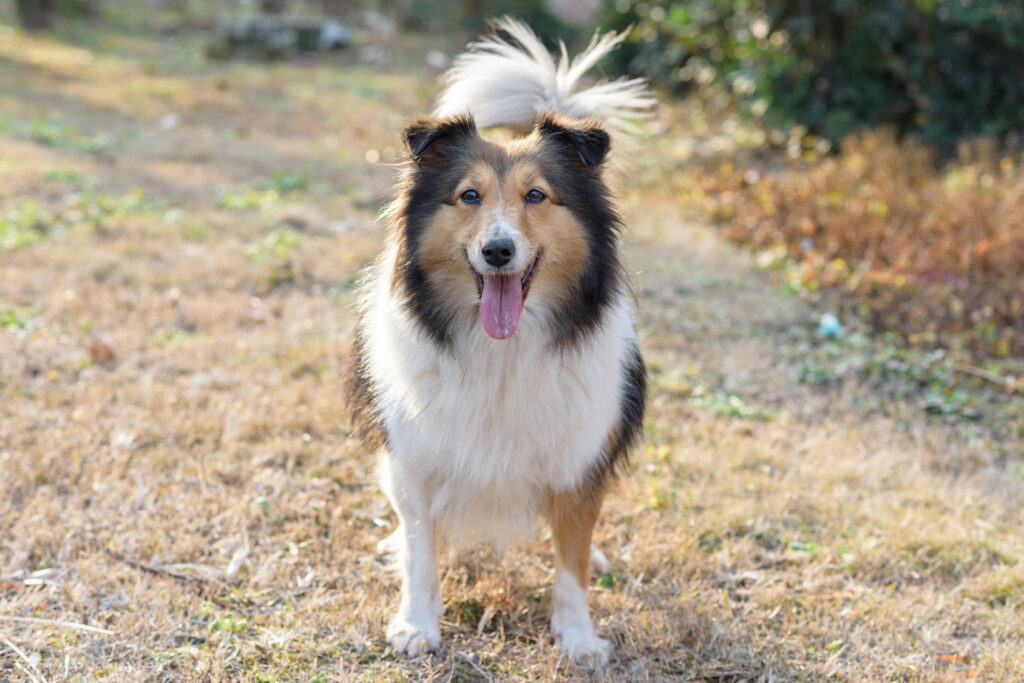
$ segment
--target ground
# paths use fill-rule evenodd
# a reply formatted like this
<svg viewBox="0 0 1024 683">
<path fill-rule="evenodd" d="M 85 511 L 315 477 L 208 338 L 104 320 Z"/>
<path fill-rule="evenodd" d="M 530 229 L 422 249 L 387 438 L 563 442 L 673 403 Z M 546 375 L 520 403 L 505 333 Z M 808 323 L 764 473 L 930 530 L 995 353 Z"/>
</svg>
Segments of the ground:
<svg viewBox="0 0 1024 683">
<path fill-rule="evenodd" d="M 852 379 L 823 388 L 799 382 L 802 356 L 820 313 L 784 290 L 746 254 L 685 215 L 664 179 L 693 149 L 674 142 L 686 105 L 664 106 L 660 133 L 640 142 L 619 188 L 640 308 L 639 328 L 652 383 L 643 442 L 608 497 L 596 539 L 615 569 L 593 581 L 591 600 L 596 626 L 615 646 L 610 667 L 585 673 L 565 661 L 551 642 L 547 614 L 553 569 L 549 539 L 543 530 L 500 558 L 483 549 L 443 563 L 443 648 L 431 657 L 411 661 L 391 653 L 382 636 L 398 590 L 375 547 L 396 522 L 374 479 L 374 454 L 352 436 L 341 400 L 358 271 L 376 256 L 384 226 L 374 218 L 389 196 L 402 121 L 427 109 L 437 73 L 420 57 L 437 44 L 429 37 L 398 41 L 367 35 L 374 48 L 324 62 L 207 63 L 187 34 L 144 39 L 96 31 L 59 40 L 27 37 L 0 26 L 0 658 L 4 680 L 547 680 L 852 681 L 1021 680 L 1024 676 L 1024 539 L 1021 530 L 1024 466 L 1020 439 L 981 422 L 930 416 L 915 402 Z"/>
</svg>

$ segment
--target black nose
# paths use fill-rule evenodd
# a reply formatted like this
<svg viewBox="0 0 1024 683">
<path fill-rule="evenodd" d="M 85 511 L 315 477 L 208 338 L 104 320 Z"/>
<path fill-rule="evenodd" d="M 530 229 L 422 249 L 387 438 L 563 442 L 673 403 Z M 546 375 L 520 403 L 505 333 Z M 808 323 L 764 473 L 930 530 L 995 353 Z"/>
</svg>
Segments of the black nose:
<svg viewBox="0 0 1024 683">
<path fill-rule="evenodd" d="M 511 261 L 515 253 L 515 244 L 511 239 L 505 238 L 497 238 L 489 241 L 482 247 L 482 254 L 485 261 L 490 265 L 499 268 L 505 265 Z"/>
</svg>

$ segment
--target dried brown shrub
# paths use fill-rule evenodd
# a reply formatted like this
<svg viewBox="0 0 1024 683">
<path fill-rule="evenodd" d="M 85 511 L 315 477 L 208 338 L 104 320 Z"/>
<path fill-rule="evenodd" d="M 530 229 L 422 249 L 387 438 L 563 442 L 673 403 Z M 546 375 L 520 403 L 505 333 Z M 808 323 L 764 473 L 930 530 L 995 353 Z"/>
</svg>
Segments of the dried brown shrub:
<svg viewBox="0 0 1024 683">
<path fill-rule="evenodd" d="M 806 288 L 832 287 L 848 293 L 875 329 L 896 330 L 914 342 L 949 345 L 986 358 L 1024 354 L 1024 170 L 1019 160 L 998 153 L 993 144 L 964 145 L 956 161 L 939 171 L 931 150 L 911 141 L 897 141 L 893 133 L 882 131 L 860 134 L 843 141 L 840 154 L 760 177 L 727 168 L 708 183 L 716 218 L 727 224 L 729 238 L 758 247 L 782 250 L 799 264 L 798 283 Z"/>
</svg>

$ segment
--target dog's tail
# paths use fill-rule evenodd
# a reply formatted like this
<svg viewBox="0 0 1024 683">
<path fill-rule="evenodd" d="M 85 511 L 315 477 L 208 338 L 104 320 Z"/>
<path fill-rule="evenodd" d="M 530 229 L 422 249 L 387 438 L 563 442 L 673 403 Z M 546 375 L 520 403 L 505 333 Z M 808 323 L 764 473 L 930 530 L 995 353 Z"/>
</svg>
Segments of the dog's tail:
<svg viewBox="0 0 1024 683">
<path fill-rule="evenodd" d="M 538 116 L 545 113 L 560 113 L 575 118 L 595 118 L 618 130 L 632 131 L 631 121 L 646 117 L 656 102 L 644 79 L 636 78 L 601 83 L 577 91 L 581 77 L 598 61 L 621 43 L 626 35 L 613 32 L 594 36 L 586 50 L 570 61 L 564 43 L 560 43 L 561 57 L 557 64 L 534 32 L 524 23 L 507 16 L 496 22 L 495 28 L 510 36 L 514 43 L 495 36 L 471 44 L 469 51 L 457 57 L 443 79 L 446 86 L 439 98 L 434 115 L 440 117 L 471 114 L 480 128 L 505 127 L 523 131 L 529 130 Z"/>
</svg>

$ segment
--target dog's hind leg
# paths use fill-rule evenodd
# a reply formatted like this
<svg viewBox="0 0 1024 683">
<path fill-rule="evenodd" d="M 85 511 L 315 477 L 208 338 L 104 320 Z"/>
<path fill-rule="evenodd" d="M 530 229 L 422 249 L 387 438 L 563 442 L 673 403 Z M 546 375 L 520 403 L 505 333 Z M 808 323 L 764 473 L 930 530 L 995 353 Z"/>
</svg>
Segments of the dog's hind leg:
<svg viewBox="0 0 1024 683">
<path fill-rule="evenodd" d="M 574 662 L 597 667 L 607 663 L 611 644 L 596 635 L 590 618 L 587 595 L 592 554 L 591 537 L 599 514 L 604 492 L 602 487 L 595 491 L 586 490 L 555 493 L 551 495 L 546 515 L 551 523 L 555 545 L 556 571 L 552 602 L 552 629 L 559 644 Z"/>
<path fill-rule="evenodd" d="M 381 474 L 383 486 L 400 520 L 399 528 L 386 541 L 389 550 L 395 554 L 396 565 L 401 577 L 401 599 L 399 608 L 389 622 L 386 633 L 389 644 L 397 651 L 415 657 L 437 648 L 440 643 L 439 621 L 442 611 L 436 556 L 436 531 L 434 521 L 430 519 L 427 492 L 422 489 L 421 483 L 413 477 L 403 477 L 392 462 L 385 462 Z"/>
</svg>

